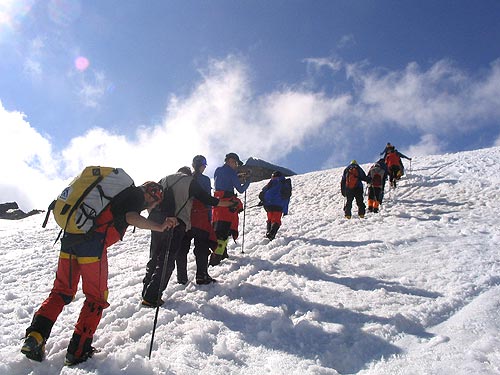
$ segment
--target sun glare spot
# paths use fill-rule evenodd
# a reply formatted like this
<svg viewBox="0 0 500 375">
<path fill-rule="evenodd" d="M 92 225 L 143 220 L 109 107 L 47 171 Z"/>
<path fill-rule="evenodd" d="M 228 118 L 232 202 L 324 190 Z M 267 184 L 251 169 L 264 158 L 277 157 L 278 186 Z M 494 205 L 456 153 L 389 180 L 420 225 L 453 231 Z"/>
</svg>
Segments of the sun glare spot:
<svg viewBox="0 0 500 375">
<path fill-rule="evenodd" d="M 75 68 L 79 71 L 84 71 L 89 67 L 90 63 L 88 59 L 86 57 L 80 56 L 75 59 Z"/>
<path fill-rule="evenodd" d="M 16 29 L 20 25 L 24 18 L 31 10 L 34 0 L 0 0 L 0 29 L 4 28 L 8 30 Z"/>
</svg>

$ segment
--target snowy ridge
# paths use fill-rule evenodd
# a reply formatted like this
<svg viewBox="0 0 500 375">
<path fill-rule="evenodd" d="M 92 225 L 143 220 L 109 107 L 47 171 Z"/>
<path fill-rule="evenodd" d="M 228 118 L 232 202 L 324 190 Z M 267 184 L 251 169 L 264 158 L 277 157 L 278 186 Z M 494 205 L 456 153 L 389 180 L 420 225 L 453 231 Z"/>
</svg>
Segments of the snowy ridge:
<svg viewBox="0 0 500 375">
<path fill-rule="evenodd" d="M 255 207 L 258 193 L 266 181 L 252 184 L 248 191 L 245 234 L 245 254 L 241 253 L 241 238 L 230 246 L 230 259 L 209 271 L 219 282 L 215 285 L 197 286 L 192 282 L 185 286 L 175 284 L 175 272 L 164 296 L 167 301 L 160 311 L 151 361 L 147 358 L 155 310 L 139 308 L 139 299 L 149 247 L 149 232 L 140 230 L 127 233 L 125 240 L 109 249 L 109 306 L 94 337 L 94 345 L 102 350 L 93 359 L 73 368 L 63 367 L 65 352 L 84 297 L 80 290 L 74 302 L 66 307 L 54 327 L 47 345 L 47 359 L 41 363 L 29 361 L 19 351 L 23 334 L 35 311 L 51 290 L 59 247 L 52 245 L 58 230 L 52 218 L 46 230 L 41 228 L 42 214 L 15 222 L 0 219 L 0 277 L 2 288 L 0 311 L 0 374 L 280 374 L 500 374 L 500 343 L 499 334 L 500 274 L 498 244 L 500 240 L 498 185 L 500 152 L 497 148 L 419 158 L 405 164 L 407 173 L 396 190 L 386 190 L 386 197 L 380 214 L 368 214 L 364 220 L 357 217 L 354 203 L 352 220 L 344 220 L 339 185 L 342 168 L 292 176 L 294 188 L 290 209 L 276 238 L 271 244 L 264 239 L 265 215 L 263 209 Z M 189 275 L 194 278 L 194 259 L 190 253 Z"/>
</svg>

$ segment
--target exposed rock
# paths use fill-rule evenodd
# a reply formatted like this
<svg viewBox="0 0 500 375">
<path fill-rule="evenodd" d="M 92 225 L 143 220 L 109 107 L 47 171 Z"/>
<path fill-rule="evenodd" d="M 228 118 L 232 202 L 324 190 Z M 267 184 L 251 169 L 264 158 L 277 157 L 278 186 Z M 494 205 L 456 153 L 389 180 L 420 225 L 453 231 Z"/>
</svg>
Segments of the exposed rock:
<svg viewBox="0 0 500 375">
<path fill-rule="evenodd" d="M 256 182 L 271 178 L 272 173 L 275 171 L 279 171 L 286 177 L 296 175 L 295 172 L 287 168 L 273 164 L 263 160 L 253 157 L 247 159 L 246 163 L 238 168 L 238 173 L 245 173 L 250 172 L 250 182 Z"/>
<path fill-rule="evenodd" d="M 0 219 L 16 220 L 44 212 L 44 210 L 32 210 L 26 213 L 19 209 L 17 202 L 10 202 L 6 203 L 0 203 Z"/>
</svg>

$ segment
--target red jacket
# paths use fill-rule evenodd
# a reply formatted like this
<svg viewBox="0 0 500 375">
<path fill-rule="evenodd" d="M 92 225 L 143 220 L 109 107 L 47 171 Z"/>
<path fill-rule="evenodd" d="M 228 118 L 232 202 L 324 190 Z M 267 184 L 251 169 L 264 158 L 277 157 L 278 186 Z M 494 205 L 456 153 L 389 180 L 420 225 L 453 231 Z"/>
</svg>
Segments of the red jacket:
<svg viewBox="0 0 500 375">
<path fill-rule="evenodd" d="M 123 231 L 118 231 L 113 224 L 113 216 L 111 212 L 111 206 L 109 205 L 99 216 L 96 220 L 97 225 L 96 232 L 105 233 L 104 248 L 107 248 L 117 242 L 121 240 L 126 230 L 126 226 Z"/>
<path fill-rule="evenodd" d="M 213 251 L 217 246 L 217 239 L 209 218 L 209 211 L 212 208 L 207 208 L 207 206 L 200 201 L 194 198 L 191 213 L 191 227 L 209 233 L 209 246 Z"/>
<path fill-rule="evenodd" d="M 213 224 L 219 221 L 231 222 L 230 229 L 235 241 L 238 237 L 238 226 L 239 222 L 238 213 L 243 210 L 243 205 L 241 201 L 236 196 L 228 197 L 224 198 L 224 191 L 215 191 L 214 196 L 222 201 L 234 200 L 238 200 L 238 205 L 235 209 L 231 210 L 226 207 L 214 207 L 212 221 L 213 219 Z"/>
</svg>

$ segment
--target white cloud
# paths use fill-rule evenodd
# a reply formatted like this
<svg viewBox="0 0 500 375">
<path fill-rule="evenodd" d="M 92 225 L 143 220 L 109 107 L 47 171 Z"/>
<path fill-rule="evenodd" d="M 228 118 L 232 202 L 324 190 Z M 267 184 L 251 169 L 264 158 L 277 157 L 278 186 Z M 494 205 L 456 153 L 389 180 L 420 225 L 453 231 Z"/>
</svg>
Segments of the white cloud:
<svg viewBox="0 0 500 375">
<path fill-rule="evenodd" d="M 14 28 L 17 17 L 24 15 L 34 1 L 12 0 L 2 0 L 0 3 L 0 27 L 9 28 Z"/>
<path fill-rule="evenodd" d="M 348 97 L 328 98 L 323 95 L 308 91 L 286 88 L 255 99 L 246 67 L 239 61 L 232 58 L 226 60 L 213 62 L 204 75 L 204 79 L 188 99 L 182 100 L 178 98 L 172 98 L 165 124 L 171 133 L 176 129 L 180 132 L 169 134 L 176 139 L 182 139 L 188 134 L 187 142 L 199 142 L 198 147 L 214 156 L 216 160 L 222 160 L 225 153 L 232 150 L 241 153 L 241 157 L 257 155 L 263 158 L 276 159 L 301 146 L 305 139 L 314 137 L 327 120 L 344 112 L 348 102 Z"/>
<path fill-rule="evenodd" d="M 500 61 L 493 62 L 490 74 L 484 77 L 472 77 L 455 67 L 449 61 L 443 60 L 433 65 L 426 71 L 422 71 L 418 64 L 414 63 L 409 64 L 403 71 L 382 72 L 352 65 L 348 69 L 350 77 L 358 84 L 358 113 L 368 122 L 374 124 L 393 123 L 399 128 L 405 128 L 413 131 L 417 130 L 425 133 L 444 134 L 469 131 L 475 127 L 478 119 L 495 119 L 500 113 Z"/>
<path fill-rule="evenodd" d="M 447 147 L 435 139 L 448 139 L 452 143 L 455 136 L 462 134 L 480 132 L 485 122 L 498 120 L 500 113 L 500 60 L 493 61 L 489 70 L 481 75 L 471 75 L 457 68 L 449 60 L 440 60 L 425 71 L 416 63 L 411 63 L 402 71 L 390 71 L 371 68 L 367 62 L 352 64 L 344 64 L 347 80 L 353 82 L 352 102 L 345 116 L 339 119 L 330 129 L 331 139 L 342 139 L 343 143 L 339 146 L 340 154 L 336 146 L 328 162 L 347 160 L 346 150 L 355 150 L 360 147 L 368 146 L 373 132 L 390 134 L 395 129 L 414 135 L 419 141 L 409 148 L 419 152 L 426 149 L 430 152 L 445 151 Z M 344 129 L 350 129 L 349 135 Z"/>
<path fill-rule="evenodd" d="M 496 121 L 500 116 L 500 58 L 490 64 L 491 68 L 482 79 L 470 83 L 470 89 L 466 94 L 470 94 L 469 100 L 470 104 L 468 108 L 471 112 L 471 116 L 479 118 L 494 118 Z"/>
<path fill-rule="evenodd" d="M 307 65 L 308 69 L 312 69 L 317 71 L 321 69 L 322 68 L 326 68 L 330 70 L 335 72 L 341 70 L 343 66 L 343 63 L 339 60 L 334 59 L 330 58 L 307 58 L 303 60 Z"/>
<path fill-rule="evenodd" d="M 78 92 L 77 93 L 81 101 L 84 106 L 94 108 L 99 107 L 101 101 L 110 85 L 104 73 L 102 72 L 91 71 L 91 79 L 87 78 L 88 75 L 82 74 L 82 78 L 79 84 Z"/>
<path fill-rule="evenodd" d="M 211 174 L 217 166 L 221 165 L 225 154 L 231 151 L 237 152 L 243 160 L 254 155 L 273 161 L 290 152 L 318 132 L 328 119 L 345 111 L 348 101 L 346 97 L 330 99 L 321 94 L 285 89 L 254 100 L 249 76 L 244 64 L 232 58 L 222 61 L 213 61 L 202 75 L 203 79 L 190 95 L 184 98 L 173 96 L 167 106 L 164 121 L 153 127 L 139 127 L 135 139 L 131 140 L 99 128 L 92 129 L 81 136 L 74 138 L 58 157 L 51 156 L 50 142 L 31 128 L 22 115 L 17 114 L 17 122 L 46 146 L 41 160 L 49 159 L 51 165 L 36 170 L 41 174 L 45 170 L 54 170 L 55 159 L 61 159 L 57 180 L 61 181 L 79 173 L 84 166 L 93 164 L 119 166 L 128 171 L 138 183 L 147 180 L 155 180 L 175 171 L 181 166 L 190 165 L 193 156 L 201 153 L 207 157 L 209 164 L 207 173 Z M 23 155 L 17 158 L 28 167 L 30 156 Z M 8 142 L 15 145 L 20 137 L 13 136 Z M 1 109 L 6 116 L 13 116 L 12 112 Z M 57 194 L 62 186 L 50 194 Z M 37 201 L 38 208 L 42 202 Z"/>
<path fill-rule="evenodd" d="M 42 62 L 41 64 L 40 60 L 42 56 L 45 45 L 43 38 L 38 37 L 31 41 L 27 49 L 26 54 L 27 56 L 24 62 L 23 68 L 25 73 L 33 79 L 36 80 L 40 80 L 43 73 Z"/>
<path fill-rule="evenodd" d="M 357 43 L 353 34 L 346 34 L 341 37 L 338 43 L 338 47 L 341 48 L 343 48 L 347 46 L 354 45 Z"/>
<path fill-rule="evenodd" d="M 2 162 L 2 172 L 0 176 L 0 202 L 17 201 L 22 209 L 45 208 L 55 196 L 55 188 L 62 185 L 58 174 L 59 168 L 59 162 L 53 154 L 50 140 L 39 134 L 26 120 L 22 113 L 6 111 L 0 101 L 0 129 L 2 136 L 2 146 L 0 150 L 0 158 Z M 52 196 L 48 196 L 46 192 L 52 192 Z"/>
<path fill-rule="evenodd" d="M 4 42 L 8 43 L 12 41 L 14 35 L 19 28 L 25 16 L 30 12 L 35 0 L 0 0 L 0 45 Z"/>
<path fill-rule="evenodd" d="M 25 60 L 24 65 L 24 72 L 28 75 L 34 79 L 38 79 L 42 74 L 42 67 L 40 62 L 33 59 L 29 58 Z"/>
<path fill-rule="evenodd" d="M 472 77 L 461 71 L 447 61 L 440 61 L 425 71 L 416 64 L 409 64 L 403 71 L 385 72 L 369 68 L 366 64 L 343 64 L 349 81 L 354 82 L 354 88 L 350 93 L 328 94 L 301 87 L 285 87 L 261 96 L 255 94 L 252 87 L 252 78 L 244 62 L 234 57 L 211 61 L 201 73 L 201 80 L 186 97 L 172 95 L 166 107 L 164 119 L 154 126 L 139 126 L 135 135 L 129 138 L 98 128 L 90 129 L 84 134 L 73 139 L 63 150 L 55 152 L 48 137 L 42 135 L 28 123 L 24 115 L 18 112 L 10 112 L 0 106 L 1 131 L 5 147 L 0 151 L 2 160 L 10 160 L 0 178 L 0 201 L 16 200 L 25 208 L 43 208 L 64 186 L 66 181 L 80 172 L 85 166 L 92 164 L 123 167 L 139 184 L 146 180 L 157 180 L 184 165 L 190 165 L 193 155 L 204 154 L 208 160 L 207 174 L 211 175 L 216 167 L 222 164 L 226 152 L 237 152 L 243 160 L 251 155 L 273 162 L 278 162 L 296 150 L 306 147 L 314 152 L 315 147 L 331 148 L 332 152 L 324 167 L 341 164 L 352 158 L 352 151 L 364 147 L 370 142 L 373 132 L 390 132 L 393 126 L 415 134 L 416 144 L 401 150 L 411 156 L 444 152 L 448 145 L 439 140 L 452 138 L 454 133 L 480 126 L 480 119 L 497 119 L 500 106 L 500 62 L 494 62 L 488 72 L 480 77 Z M 97 75 L 94 82 L 83 95 L 97 106 L 106 85 L 106 77 Z M 315 64 L 328 66 L 327 61 L 314 61 Z M 334 62 L 331 69 L 341 65 Z"/>
<path fill-rule="evenodd" d="M 410 157 L 432 155 L 437 155 L 443 153 L 446 149 L 446 143 L 440 140 L 436 135 L 430 134 L 425 134 L 420 137 L 420 141 L 416 144 L 411 146 L 406 150 L 403 150 L 405 154 Z"/>
</svg>

